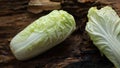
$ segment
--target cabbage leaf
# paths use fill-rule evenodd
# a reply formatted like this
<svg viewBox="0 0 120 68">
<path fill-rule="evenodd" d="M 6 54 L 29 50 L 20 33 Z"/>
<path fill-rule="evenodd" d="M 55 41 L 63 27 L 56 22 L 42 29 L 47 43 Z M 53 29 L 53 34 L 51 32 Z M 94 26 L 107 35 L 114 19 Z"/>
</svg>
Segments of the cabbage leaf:
<svg viewBox="0 0 120 68">
<path fill-rule="evenodd" d="M 10 43 L 10 47 L 13 53 L 18 60 L 26 60 L 38 55 L 48 50 L 58 44 L 65 40 L 75 29 L 76 27 L 75 21 L 72 15 L 66 12 L 66 11 L 61 10 L 57 11 L 59 10 L 53 10 L 52 12 L 47 15 L 41 17 L 32 23 L 19 33 L 12 39 Z"/>
<path fill-rule="evenodd" d="M 88 34 L 95 45 L 110 61 L 114 64 L 116 68 L 120 68 L 120 19 L 116 12 L 111 8 L 112 7 L 107 6 L 105 7 L 104 7 L 100 9 L 99 10 L 95 7 L 90 8 L 88 12 L 88 22 L 87 22 L 85 30 L 89 33 Z"/>
</svg>

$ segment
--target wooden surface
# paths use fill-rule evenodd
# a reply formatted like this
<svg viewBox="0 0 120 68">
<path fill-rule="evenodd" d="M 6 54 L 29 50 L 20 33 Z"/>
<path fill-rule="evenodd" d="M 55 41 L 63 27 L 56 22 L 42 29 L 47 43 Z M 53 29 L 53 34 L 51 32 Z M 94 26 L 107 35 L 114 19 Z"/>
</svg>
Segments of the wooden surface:
<svg viewBox="0 0 120 68">
<path fill-rule="evenodd" d="M 68 12 L 74 16 L 76 21 L 77 27 L 76 31 L 69 37 L 66 40 L 55 47 L 44 53 L 32 59 L 25 61 L 20 61 L 16 60 L 14 56 L 13 56 L 9 47 L 10 40 L 19 32 L 25 28 L 28 25 L 38 18 L 44 15 L 49 13 L 52 10 L 48 11 L 44 11 L 40 13 L 36 14 L 32 13 L 27 10 L 28 6 L 29 0 L 0 0 L 0 68 L 27 68 L 25 67 L 32 68 L 104 68 L 112 68 L 113 66 L 108 59 L 103 56 L 101 56 L 98 49 L 93 45 L 91 40 L 89 38 L 84 29 L 85 25 L 87 21 L 87 13 L 88 9 L 92 6 L 98 6 L 99 8 L 105 6 L 105 5 L 109 5 L 113 7 L 117 12 L 120 16 L 120 4 L 119 6 L 120 1 L 118 0 L 106 0 L 108 1 L 102 0 L 92 0 L 94 1 L 86 0 L 81 0 L 81 2 L 77 2 L 77 0 L 65 0 L 61 2 L 61 9 L 68 11 Z M 55 0 L 51 0 L 54 1 L 56 1 Z M 58 1 L 60 0 L 57 0 Z M 78 67 L 75 67 L 76 66 Z M 88 67 L 85 67 L 86 66 Z"/>
</svg>

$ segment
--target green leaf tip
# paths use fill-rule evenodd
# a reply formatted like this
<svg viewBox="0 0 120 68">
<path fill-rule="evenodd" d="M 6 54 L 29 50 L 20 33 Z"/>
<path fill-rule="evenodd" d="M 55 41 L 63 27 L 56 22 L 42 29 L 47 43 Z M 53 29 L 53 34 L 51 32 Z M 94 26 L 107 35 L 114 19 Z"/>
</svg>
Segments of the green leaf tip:
<svg viewBox="0 0 120 68">
<path fill-rule="evenodd" d="M 73 16 L 65 11 L 61 10 L 54 10 L 47 15 L 43 16 L 36 20 L 32 23 L 19 33 L 12 39 L 10 43 L 10 47 L 13 53 L 18 60 L 26 60 L 34 57 L 46 51 L 55 46 L 63 41 L 75 30 L 76 26 L 75 20 L 74 20 Z"/>
<path fill-rule="evenodd" d="M 120 19 L 116 12 L 111 7 L 107 6 L 105 7 L 104 7 L 100 9 L 99 10 L 95 7 L 90 8 L 88 12 L 88 21 L 86 25 L 85 29 L 88 33 L 88 34 L 95 45 L 110 61 L 114 64 L 116 68 L 120 68 Z"/>
</svg>

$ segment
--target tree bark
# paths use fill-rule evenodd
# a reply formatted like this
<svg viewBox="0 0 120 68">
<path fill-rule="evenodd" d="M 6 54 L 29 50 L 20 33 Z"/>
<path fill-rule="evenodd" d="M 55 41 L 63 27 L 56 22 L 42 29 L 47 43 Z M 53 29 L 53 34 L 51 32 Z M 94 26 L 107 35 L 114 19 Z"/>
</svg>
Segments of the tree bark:
<svg viewBox="0 0 120 68">
<path fill-rule="evenodd" d="M 0 0 L 0 68 L 27 68 L 25 67 L 32 68 L 69 68 L 73 68 L 71 67 L 78 68 L 74 66 L 78 66 L 79 67 L 82 63 L 83 65 L 83 67 L 87 65 L 87 64 L 92 66 L 91 67 L 95 65 L 100 66 L 102 66 L 106 68 L 112 68 L 113 66 L 111 62 L 106 58 L 105 57 L 100 55 L 99 51 L 93 44 L 86 33 L 84 28 L 86 24 L 87 20 L 87 13 L 89 8 L 93 6 L 104 7 L 102 6 L 108 5 L 112 6 L 117 12 L 120 16 L 120 9 L 119 5 L 120 1 L 118 0 L 96 0 L 92 1 L 86 0 L 82 0 L 85 2 L 79 2 L 76 0 L 64 0 L 60 1 L 56 0 L 51 0 L 54 1 L 61 2 L 61 9 L 64 10 L 65 10 L 74 16 L 76 21 L 77 27 L 76 31 L 63 42 L 46 52 L 32 59 L 25 61 L 20 61 L 16 60 L 11 51 L 9 45 L 11 44 L 9 44 L 12 38 L 18 33 L 35 20 L 40 17 L 44 15 L 49 13 L 51 10 L 42 12 L 37 14 L 32 13 L 27 10 L 28 6 L 29 0 Z"/>
</svg>

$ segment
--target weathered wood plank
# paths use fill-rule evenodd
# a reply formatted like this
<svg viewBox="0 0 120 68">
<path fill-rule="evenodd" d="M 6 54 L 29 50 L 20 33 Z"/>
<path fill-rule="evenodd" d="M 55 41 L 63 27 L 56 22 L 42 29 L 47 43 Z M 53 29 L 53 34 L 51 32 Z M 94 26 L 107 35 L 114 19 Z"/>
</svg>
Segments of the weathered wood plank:
<svg viewBox="0 0 120 68">
<path fill-rule="evenodd" d="M 60 8 L 67 11 L 72 14 L 75 18 L 77 26 L 77 28 L 75 32 L 68 38 L 63 42 L 57 46 L 46 52 L 45 53 L 34 58 L 24 62 L 16 60 L 11 51 L 9 47 L 10 40 L 11 40 L 13 36 L 14 36 L 28 25 L 35 20 L 40 17 L 48 13 L 49 13 L 49 11 L 45 11 L 41 13 L 36 14 L 30 13 L 27 9 L 29 0 L 0 0 L 0 68 L 23 68 L 27 67 L 30 68 L 61 68 L 66 66 L 71 63 L 76 62 L 83 60 L 83 61 L 87 59 L 86 58 L 88 58 L 96 62 L 100 62 L 104 57 L 101 57 L 99 52 L 91 42 L 89 38 L 84 30 L 85 25 L 87 20 L 87 13 L 88 9 L 92 6 L 96 6 L 100 7 L 105 6 L 100 2 L 105 0 L 103 0 L 97 1 L 98 0 L 93 0 L 93 2 L 89 2 L 89 0 L 80 0 L 85 2 L 83 3 L 77 2 L 77 0 L 51 0 L 54 1 L 61 2 L 62 7 Z M 120 14 L 119 0 L 106 0 L 108 2 L 115 2 L 114 4 L 110 4 L 117 10 L 118 14 Z M 112 65 L 106 58 L 106 60 L 105 62 L 109 64 L 107 65 Z M 89 58 L 91 57 L 96 57 L 94 58 Z M 86 56 L 87 54 L 87 57 Z"/>
</svg>

